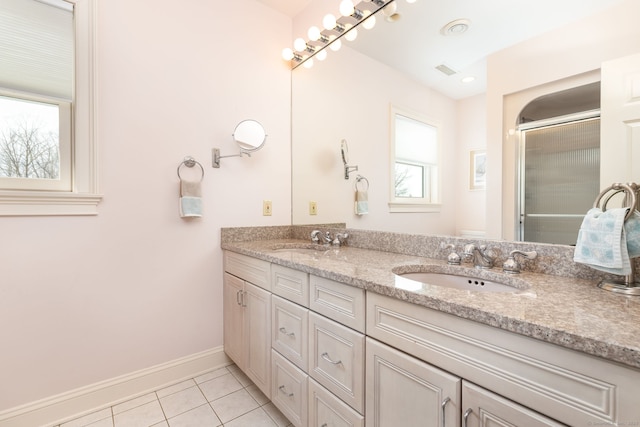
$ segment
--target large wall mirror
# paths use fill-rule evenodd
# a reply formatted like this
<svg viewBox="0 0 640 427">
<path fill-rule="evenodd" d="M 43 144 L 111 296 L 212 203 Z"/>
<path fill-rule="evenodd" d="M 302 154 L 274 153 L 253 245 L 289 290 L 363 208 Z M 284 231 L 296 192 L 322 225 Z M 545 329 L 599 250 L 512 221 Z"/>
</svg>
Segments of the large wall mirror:
<svg viewBox="0 0 640 427">
<path fill-rule="evenodd" d="M 381 16 L 372 30 L 361 29 L 355 42 L 342 42 L 342 48 L 308 69 L 301 67 L 292 71 L 292 224 L 305 224 L 346 222 L 347 227 L 409 233 L 517 239 L 517 121 L 519 112 L 534 99 L 552 93 L 600 81 L 602 63 L 640 52 L 640 29 L 633 20 L 640 15 L 640 3 L 634 0 L 614 0 L 514 2 L 453 0 L 442 6 L 426 0 L 410 4 L 403 0 L 396 0 L 399 18 L 390 23 Z M 416 112 L 439 122 L 440 209 L 427 212 L 394 212 L 390 207 L 391 112 L 395 108 Z M 350 161 L 369 182 L 367 215 L 354 215 L 354 179 L 345 181 L 339 145 L 343 139 L 348 140 Z M 305 34 L 309 25 L 320 25 L 324 13 L 337 13 L 339 0 L 331 2 L 314 0 L 294 21 L 294 37 Z M 470 174 L 474 173 L 470 153 L 486 152 L 486 185 L 470 186 Z M 462 34 L 443 36 L 446 24 L 461 18 L 469 19 L 469 28 Z M 603 134 L 601 151 L 610 151 L 608 139 Z M 450 76 L 437 69 L 440 64 L 456 72 Z M 480 46 L 488 27 L 494 36 Z M 460 79 L 474 75 L 475 81 L 465 84 Z M 318 207 L 312 215 L 308 207 L 312 200 Z"/>
</svg>

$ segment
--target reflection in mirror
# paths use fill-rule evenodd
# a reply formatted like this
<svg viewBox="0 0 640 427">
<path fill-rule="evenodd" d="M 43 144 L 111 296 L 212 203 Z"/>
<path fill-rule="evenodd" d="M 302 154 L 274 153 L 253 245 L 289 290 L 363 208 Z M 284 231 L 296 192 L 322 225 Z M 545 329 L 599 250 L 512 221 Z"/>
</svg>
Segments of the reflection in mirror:
<svg viewBox="0 0 640 427">
<path fill-rule="evenodd" d="M 240 148 L 241 152 L 251 152 L 260 149 L 266 141 L 266 133 L 262 125 L 258 122 L 254 120 L 244 120 L 237 125 L 234 131 L 233 136 Z"/>
<path fill-rule="evenodd" d="M 508 133 L 517 126 L 517 114 L 533 99 L 554 92 L 599 81 L 601 63 L 640 51 L 640 30 L 632 17 L 640 15 L 640 3 L 635 0 L 571 1 L 561 3 L 546 0 L 530 5 L 535 9 L 509 14 L 510 5 L 497 1 L 484 1 L 481 9 L 471 0 L 453 0 L 435 9 L 432 2 L 398 3 L 397 12 L 402 18 L 393 23 L 378 18 L 375 29 L 360 32 L 356 42 L 344 42 L 341 51 L 330 53 L 325 61 L 316 63 L 312 69 L 298 68 L 292 74 L 292 223 L 297 224 L 328 222 L 346 222 L 348 227 L 410 233 L 517 239 L 517 135 Z M 437 120 L 441 124 L 440 187 L 441 212 L 389 213 L 391 124 L 388 112 L 390 104 L 399 105 Z M 348 138 L 351 152 L 356 153 L 360 167 L 367 170 L 372 185 L 369 192 L 370 216 L 356 217 L 351 210 L 353 194 L 330 179 L 343 164 L 333 146 L 343 138 Z M 464 95 L 457 91 L 463 72 L 444 77 L 434 66 L 454 59 L 461 46 L 467 46 L 465 62 L 476 61 L 481 71 Z M 469 189 L 470 153 L 477 150 L 487 150 L 486 190 Z M 462 35 L 444 38 L 438 30 L 448 22 L 463 17 L 471 20 L 471 27 Z M 318 200 L 321 215 L 310 217 L 306 208 L 309 200 Z M 415 35 L 423 31 L 431 34 L 428 43 L 421 37 L 399 37 L 393 33 Z M 511 35 L 526 26 L 526 36 L 514 39 Z M 491 42 L 481 46 L 485 31 L 493 35 Z M 427 76 L 431 83 L 421 83 L 419 74 Z M 459 72 L 462 67 L 449 61 L 450 67 Z M 325 0 L 321 13 L 327 13 Z"/>
<path fill-rule="evenodd" d="M 240 150 L 239 154 L 221 156 L 218 148 L 213 148 L 213 155 L 212 168 L 220 168 L 220 159 L 230 157 L 241 157 L 244 155 L 250 156 L 252 152 L 256 151 L 263 147 L 263 146 L 266 141 L 266 133 L 262 125 L 258 122 L 254 120 L 242 120 L 236 127 L 232 135 L 238 145 Z"/>
<path fill-rule="evenodd" d="M 439 200 L 439 183 L 440 183 L 438 162 L 439 150 L 438 125 L 431 120 L 416 113 L 391 106 L 391 161 L 390 168 L 392 172 L 390 184 L 391 191 L 390 210 L 397 212 L 409 211 L 414 212 L 429 212 L 425 209 L 437 209 Z"/>
</svg>

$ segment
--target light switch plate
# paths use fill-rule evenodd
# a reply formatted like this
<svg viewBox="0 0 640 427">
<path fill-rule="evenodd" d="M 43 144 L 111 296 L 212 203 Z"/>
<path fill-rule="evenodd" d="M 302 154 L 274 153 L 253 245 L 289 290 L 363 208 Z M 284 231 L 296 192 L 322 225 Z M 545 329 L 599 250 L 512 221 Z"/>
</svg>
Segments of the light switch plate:
<svg viewBox="0 0 640 427">
<path fill-rule="evenodd" d="M 309 204 L 309 215 L 317 215 L 317 203 L 314 201 L 310 201 Z"/>
<path fill-rule="evenodd" d="M 263 216 L 271 216 L 272 214 L 272 202 L 269 200 L 264 200 L 263 203 Z"/>
</svg>

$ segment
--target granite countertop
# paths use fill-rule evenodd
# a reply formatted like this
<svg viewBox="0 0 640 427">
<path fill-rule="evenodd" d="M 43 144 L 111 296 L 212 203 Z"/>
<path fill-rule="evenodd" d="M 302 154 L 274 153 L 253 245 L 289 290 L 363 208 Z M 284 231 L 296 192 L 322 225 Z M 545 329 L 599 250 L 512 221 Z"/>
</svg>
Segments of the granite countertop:
<svg viewBox="0 0 640 427">
<path fill-rule="evenodd" d="M 237 242 L 223 242 L 222 248 L 323 277 L 461 317 L 620 363 L 640 369 L 640 297 L 630 297 L 600 290 L 594 281 L 567 277 L 525 272 L 517 275 L 506 275 L 499 267 L 488 271 L 475 269 L 469 264 L 450 266 L 443 260 L 345 246 L 338 248 L 322 248 L 316 251 L 298 250 L 309 245 L 307 241 L 285 239 Z M 488 280 L 497 280 L 522 289 L 512 293 L 479 292 L 453 289 L 425 284 L 409 287 L 398 281 L 393 271 L 406 272 L 417 270 L 430 270 L 476 276 Z"/>
</svg>

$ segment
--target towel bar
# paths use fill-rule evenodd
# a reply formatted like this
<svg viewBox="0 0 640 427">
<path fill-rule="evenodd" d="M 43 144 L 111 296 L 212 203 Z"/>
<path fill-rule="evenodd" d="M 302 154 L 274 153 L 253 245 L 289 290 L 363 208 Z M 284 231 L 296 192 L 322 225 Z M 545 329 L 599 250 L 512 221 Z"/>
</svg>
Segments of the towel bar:
<svg viewBox="0 0 640 427">
<path fill-rule="evenodd" d="M 187 155 L 179 165 L 177 169 L 177 174 L 180 180 L 182 180 L 182 178 L 180 174 L 180 170 L 182 166 L 185 166 L 189 168 L 193 168 L 196 164 L 200 167 L 201 171 L 201 176 L 200 180 L 201 182 L 204 176 L 204 169 L 202 165 L 192 157 Z"/>
</svg>

